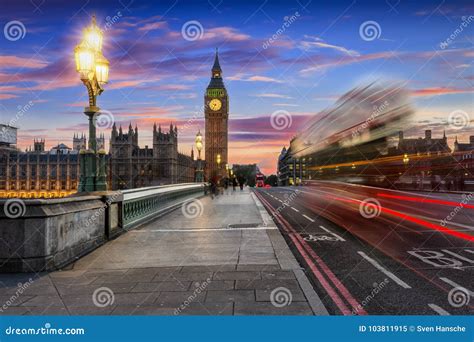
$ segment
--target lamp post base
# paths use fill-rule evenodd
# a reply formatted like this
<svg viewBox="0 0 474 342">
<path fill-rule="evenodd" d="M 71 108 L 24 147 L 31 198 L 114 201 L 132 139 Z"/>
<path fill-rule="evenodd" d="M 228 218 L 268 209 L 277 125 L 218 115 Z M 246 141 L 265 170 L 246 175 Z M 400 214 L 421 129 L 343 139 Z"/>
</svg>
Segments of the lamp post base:
<svg viewBox="0 0 474 342">
<path fill-rule="evenodd" d="M 96 157 L 94 151 L 88 150 L 82 150 L 79 157 L 80 159 L 80 171 L 81 169 L 80 178 L 80 182 L 78 188 L 78 192 L 89 192 L 96 191 L 95 187 L 96 179 Z"/>
<path fill-rule="evenodd" d="M 106 174 L 106 153 L 102 150 L 97 152 L 96 131 L 96 121 L 100 108 L 93 106 L 85 108 L 85 113 L 89 119 L 89 135 L 88 150 L 82 150 L 80 153 L 80 180 L 78 188 L 78 192 L 107 191 Z"/>
<path fill-rule="evenodd" d="M 95 185 L 95 191 L 106 191 L 107 189 L 106 174 L 106 155 L 105 151 L 101 150 L 96 154 L 98 163 L 97 166 L 97 175 Z"/>
</svg>

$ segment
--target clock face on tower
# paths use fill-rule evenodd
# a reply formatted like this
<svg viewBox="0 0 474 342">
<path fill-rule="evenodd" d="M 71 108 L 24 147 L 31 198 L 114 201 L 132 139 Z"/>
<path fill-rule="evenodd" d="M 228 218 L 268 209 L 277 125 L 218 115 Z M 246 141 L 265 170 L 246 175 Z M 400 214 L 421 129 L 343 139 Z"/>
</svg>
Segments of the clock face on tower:
<svg viewBox="0 0 474 342">
<path fill-rule="evenodd" d="M 215 111 L 219 110 L 222 106 L 222 104 L 220 100 L 218 99 L 212 99 L 209 104 L 210 109 L 214 111 Z"/>
</svg>

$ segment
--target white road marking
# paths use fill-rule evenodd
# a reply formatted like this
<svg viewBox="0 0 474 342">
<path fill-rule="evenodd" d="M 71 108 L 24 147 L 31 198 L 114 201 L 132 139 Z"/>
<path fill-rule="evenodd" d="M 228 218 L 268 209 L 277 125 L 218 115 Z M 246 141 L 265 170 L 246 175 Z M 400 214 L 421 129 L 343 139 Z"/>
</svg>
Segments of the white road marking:
<svg viewBox="0 0 474 342">
<path fill-rule="evenodd" d="M 461 287 L 467 290 L 472 298 L 473 296 L 474 298 L 474 292 L 471 291 L 465 287 L 460 285 L 453 281 L 445 277 L 440 277 L 439 279 L 452 286 L 455 288 L 457 287 Z"/>
<path fill-rule="evenodd" d="M 474 254 L 474 250 L 465 249 L 465 251 L 470 253 Z"/>
<path fill-rule="evenodd" d="M 144 230 L 131 230 L 130 233 L 137 233 L 158 232 L 193 232 L 212 231 L 216 231 L 249 230 L 270 230 L 279 229 L 276 227 L 250 227 L 246 228 L 207 228 L 185 229 L 166 229 Z"/>
<path fill-rule="evenodd" d="M 335 233 L 334 233 L 328 229 L 320 225 L 319 227 L 335 237 L 339 240 L 344 242 L 347 241 L 340 236 Z"/>
<path fill-rule="evenodd" d="M 364 258 L 376 268 L 382 272 L 402 287 L 408 289 L 412 287 L 391 272 L 390 271 L 386 269 L 375 260 L 366 255 L 363 251 L 358 251 L 359 256 L 360 255 Z"/>
<path fill-rule="evenodd" d="M 299 210 L 293 207 L 291 207 L 291 209 L 297 212 L 299 212 Z"/>
<path fill-rule="evenodd" d="M 440 315 L 442 316 L 446 316 L 451 314 L 439 306 L 435 304 L 428 304 L 429 307 Z"/>
<path fill-rule="evenodd" d="M 309 220 L 309 221 L 314 222 L 316 221 L 314 220 L 313 219 L 309 217 L 304 214 L 302 216 Z"/>
<path fill-rule="evenodd" d="M 474 264 L 474 261 L 465 257 L 462 256 L 454 252 L 444 249 L 442 249 L 442 251 L 449 254 L 454 256 L 459 259 L 465 261 L 469 263 Z"/>
</svg>

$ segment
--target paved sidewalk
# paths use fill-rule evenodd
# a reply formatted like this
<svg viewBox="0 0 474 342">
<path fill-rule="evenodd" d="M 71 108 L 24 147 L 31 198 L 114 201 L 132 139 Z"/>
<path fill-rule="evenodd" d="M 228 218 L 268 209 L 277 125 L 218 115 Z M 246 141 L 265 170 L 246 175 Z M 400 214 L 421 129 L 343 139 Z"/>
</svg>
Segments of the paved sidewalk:
<svg viewBox="0 0 474 342">
<path fill-rule="evenodd" d="M 277 228 L 261 204 L 249 190 L 245 189 L 221 195 L 213 199 L 209 196 L 195 201 L 139 228 L 129 232 L 106 244 L 78 261 L 66 270 L 36 276 L 26 274 L 0 275 L 0 303 L 11 303 L 0 314 L 74 315 L 78 314 L 151 315 L 251 315 L 259 314 L 280 315 L 301 315 L 328 314 Z M 18 297 L 19 282 L 24 283 L 22 292 Z"/>
</svg>

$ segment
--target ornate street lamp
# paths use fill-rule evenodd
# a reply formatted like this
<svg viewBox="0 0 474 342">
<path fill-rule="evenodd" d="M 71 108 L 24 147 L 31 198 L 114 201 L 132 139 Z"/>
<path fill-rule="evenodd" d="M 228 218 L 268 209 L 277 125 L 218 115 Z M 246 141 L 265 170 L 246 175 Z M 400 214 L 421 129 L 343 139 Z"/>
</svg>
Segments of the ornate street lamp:
<svg viewBox="0 0 474 342">
<path fill-rule="evenodd" d="M 83 40 L 78 44 L 74 50 L 76 66 L 77 71 L 88 92 L 89 104 L 84 111 L 89 120 L 89 134 L 88 149 L 80 151 L 80 181 L 77 192 L 103 191 L 107 190 L 106 177 L 106 171 L 105 150 L 97 151 L 96 130 L 96 124 L 97 116 L 100 115 L 100 110 L 97 106 L 97 97 L 104 91 L 103 86 L 108 82 L 109 70 L 109 63 L 102 53 L 103 34 L 97 25 L 95 16 L 93 16 L 91 25 L 84 30 Z"/>
<path fill-rule="evenodd" d="M 198 131 L 198 132 L 195 139 L 195 143 L 198 153 L 197 163 L 196 168 L 196 182 L 202 182 L 204 181 L 203 176 L 204 173 L 202 167 L 201 152 L 203 147 L 202 138 L 200 131 Z"/>
</svg>

